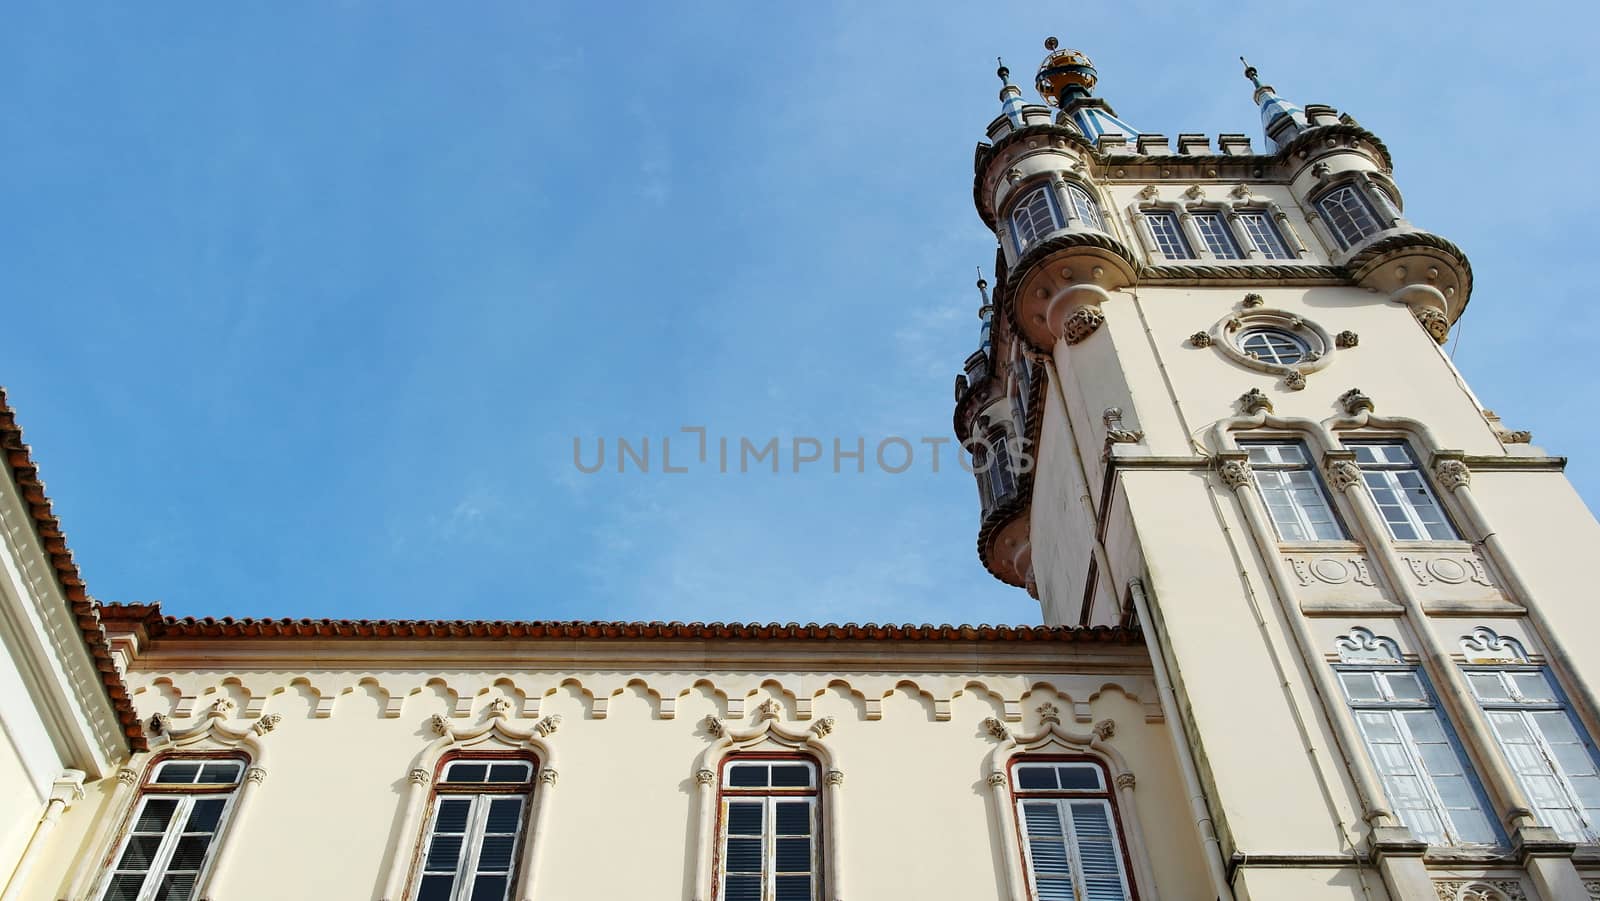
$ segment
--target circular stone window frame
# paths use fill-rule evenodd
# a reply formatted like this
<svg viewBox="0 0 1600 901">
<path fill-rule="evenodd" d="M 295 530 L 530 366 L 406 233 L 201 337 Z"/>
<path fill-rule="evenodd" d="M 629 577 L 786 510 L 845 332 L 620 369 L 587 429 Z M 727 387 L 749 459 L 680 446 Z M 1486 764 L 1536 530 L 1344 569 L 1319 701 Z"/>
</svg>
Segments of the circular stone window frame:
<svg viewBox="0 0 1600 901">
<path fill-rule="evenodd" d="M 1234 362 L 1256 371 L 1279 376 L 1306 375 L 1324 368 L 1331 362 L 1335 341 L 1322 326 L 1288 311 L 1275 309 L 1257 308 L 1231 314 L 1215 323 L 1209 331 L 1213 345 Z M 1308 346 L 1307 356 L 1297 363 L 1290 365 L 1272 363 L 1247 353 L 1236 342 L 1236 337 L 1245 331 L 1268 328 L 1284 331 L 1300 339 Z"/>
</svg>

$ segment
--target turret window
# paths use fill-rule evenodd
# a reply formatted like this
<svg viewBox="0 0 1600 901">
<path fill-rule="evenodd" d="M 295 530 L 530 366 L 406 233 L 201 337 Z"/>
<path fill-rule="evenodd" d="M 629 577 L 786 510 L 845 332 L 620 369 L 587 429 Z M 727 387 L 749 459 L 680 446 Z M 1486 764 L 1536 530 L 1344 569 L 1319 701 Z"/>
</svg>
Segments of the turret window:
<svg viewBox="0 0 1600 901">
<path fill-rule="evenodd" d="M 1458 536 L 1446 517 L 1407 445 L 1402 442 L 1349 444 L 1362 471 L 1363 479 L 1393 538 L 1397 540 L 1455 540 Z"/>
<path fill-rule="evenodd" d="M 1280 366 L 1292 366 L 1305 360 L 1310 350 L 1309 345 L 1299 337 L 1281 329 L 1269 328 L 1253 328 L 1241 332 L 1236 340 L 1241 351 L 1254 359 Z"/>
<path fill-rule="evenodd" d="M 1166 259 L 1191 259 L 1195 256 L 1183 233 L 1176 213 L 1168 210 L 1145 210 L 1144 217 L 1157 248 Z"/>
<path fill-rule="evenodd" d="M 1280 260 L 1294 258 L 1287 249 L 1283 238 L 1268 212 L 1264 210 L 1239 210 L 1237 214 L 1245 233 L 1253 247 L 1254 251 L 1265 259 Z"/>
<path fill-rule="evenodd" d="M 1012 235 L 1019 253 L 1048 234 L 1062 227 L 1061 219 L 1049 185 L 1036 188 L 1024 195 L 1017 203 L 1010 216 Z"/>
<path fill-rule="evenodd" d="M 1342 249 L 1347 250 L 1379 231 L 1381 227 L 1370 204 L 1355 185 L 1347 184 L 1328 192 L 1317 201 L 1316 206 Z"/>
<path fill-rule="evenodd" d="M 1076 217 L 1082 221 L 1085 226 L 1104 232 L 1108 230 L 1097 204 L 1085 189 L 1075 184 L 1068 183 L 1066 187 L 1067 193 L 1073 205 Z"/>
<path fill-rule="evenodd" d="M 1320 481 L 1311 465 L 1304 445 L 1297 442 L 1261 442 L 1244 445 L 1260 493 L 1281 539 L 1287 541 L 1343 540 L 1346 536 L 1329 503 Z"/>
<path fill-rule="evenodd" d="M 1193 221 L 1207 247 L 1215 258 L 1222 260 L 1238 260 L 1243 256 L 1222 212 L 1213 210 L 1193 213 Z"/>
</svg>

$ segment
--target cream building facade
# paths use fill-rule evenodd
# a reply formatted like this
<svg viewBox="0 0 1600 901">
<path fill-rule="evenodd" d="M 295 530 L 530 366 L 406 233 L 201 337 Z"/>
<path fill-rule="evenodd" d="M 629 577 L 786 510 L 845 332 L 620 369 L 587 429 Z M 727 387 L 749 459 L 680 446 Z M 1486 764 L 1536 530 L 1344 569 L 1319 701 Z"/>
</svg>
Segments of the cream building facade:
<svg viewBox="0 0 1600 901">
<path fill-rule="evenodd" d="M 1046 626 L 1022 627 L 174 619 L 151 605 L 96 604 L 85 593 L 7 407 L 0 414 L 11 480 L 2 480 L 6 669 L 0 673 L 0 779 L 9 806 L 0 845 L 4 899 L 664 899 L 703 901 L 1262 899 L 1579 901 L 1600 896 L 1600 714 L 1585 576 L 1600 530 L 1553 458 L 1481 407 L 1440 347 L 1471 297 L 1471 266 L 1453 243 L 1411 225 L 1382 140 L 1328 106 L 1290 104 L 1248 69 L 1266 135 L 1260 150 L 1247 137 L 1140 134 L 1097 96 L 1093 63 L 1051 40 L 1035 82 L 1047 103 L 1029 105 L 1002 66 L 1001 112 L 975 153 L 974 202 L 998 241 L 992 296 L 982 279 L 982 339 L 956 386 L 955 431 L 973 453 L 981 504 L 978 556 L 990 573 L 1038 598 Z"/>
</svg>

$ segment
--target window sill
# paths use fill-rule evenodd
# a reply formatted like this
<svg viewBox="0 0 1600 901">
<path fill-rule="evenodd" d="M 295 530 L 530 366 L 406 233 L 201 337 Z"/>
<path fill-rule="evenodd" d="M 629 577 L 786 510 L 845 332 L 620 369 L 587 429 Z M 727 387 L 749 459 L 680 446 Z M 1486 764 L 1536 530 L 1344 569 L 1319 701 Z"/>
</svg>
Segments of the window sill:
<svg viewBox="0 0 1600 901">
<path fill-rule="evenodd" d="M 1362 554 L 1366 553 L 1364 546 L 1357 542 L 1344 539 L 1339 540 L 1278 542 L 1279 550 L 1284 553 L 1349 553 Z"/>
</svg>

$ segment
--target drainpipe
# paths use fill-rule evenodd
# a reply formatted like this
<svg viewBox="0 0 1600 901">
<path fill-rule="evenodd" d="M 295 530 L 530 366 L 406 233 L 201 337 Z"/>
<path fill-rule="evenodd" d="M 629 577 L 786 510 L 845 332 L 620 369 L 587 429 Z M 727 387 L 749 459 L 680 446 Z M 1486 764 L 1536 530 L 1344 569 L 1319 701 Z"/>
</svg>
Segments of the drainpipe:
<svg viewBox="0 0 1600 901">
<path fill-rule="evenodd" d="M 1217 901 L 1233 901 L 1233 895 L 1228 881 L 1221 847 L 1201 783 L 1189 740 L 1187 727 L 1169 677 L 1169 663 L 1150 609 L 1142 579 L 1134 578 L 1129 581 L 1128 586 L 1152 661 L 1152 667 L 1163 715 L 1170 726 L 1169 732 L 1178 761 L 1180 774 L 1189 803 L 1194 827 L 1203 847 L 1203 853 Z"/>
</svg>

